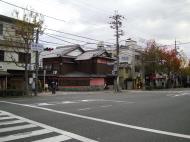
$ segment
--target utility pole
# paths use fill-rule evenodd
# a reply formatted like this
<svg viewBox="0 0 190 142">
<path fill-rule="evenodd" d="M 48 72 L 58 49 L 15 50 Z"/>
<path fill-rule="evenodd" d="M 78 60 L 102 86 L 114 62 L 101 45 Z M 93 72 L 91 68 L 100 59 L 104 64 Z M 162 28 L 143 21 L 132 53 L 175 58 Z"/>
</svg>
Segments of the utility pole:
<svg viewBox="0 0 190 142">
<path fill-rule="evenodd" d="M 35 63 L 36 67 L 35 69 L 36 75 L 36 77 L 35 80 L 36 78 L 35 83 L 35 96 L 37 96 L 38 92 L 38 77 L 39 63 L 39 54 L 37 49 L 36 52 L 36 58 Z M 37 29 L 36 34 L 36 44 L 38 44 L 39 36 L 39 29 Z"/>
<path fill-rule="evenodd" d="M 115 29 L 116 43 L 116 60 L 117 58 L 116 67 L 116 77 L 114 81 L 114 86 L 115 92 L 119 92 L 120 91 L 119 82 L 119 39 L 122 34 L 123 36 L 123 31 L 120 29 L 122 25 L 121 19 L 122 20 L 124 18 L 121 14 L 120 16 L 117 11 L 114 13 L 116 14 L 110 17 L 108 17 L 112 19 L 111 23 L 110 21 L 111 26 L 109 26 L 113 29 Z"/>
<path fill-rule="evenodd" d="M 175 41 L 175 53 L 177 56 L 177 49 L 176 38 Z"/>
</svg>

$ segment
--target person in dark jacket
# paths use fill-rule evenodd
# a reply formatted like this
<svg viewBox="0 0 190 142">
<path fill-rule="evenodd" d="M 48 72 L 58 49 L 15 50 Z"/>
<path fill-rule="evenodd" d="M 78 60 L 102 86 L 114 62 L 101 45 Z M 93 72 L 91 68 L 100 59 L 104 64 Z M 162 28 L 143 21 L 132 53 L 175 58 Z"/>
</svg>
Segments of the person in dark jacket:
<svg viewBox="0 0 190 142">
<path fill-rule="evenodd" d="M 54 81 L 53 80 L 51 85 L 52 85 L 51 89 L 52 87 L 52 94 L 55 94 L 56 92 L 56 82 Z"/>
</svg>

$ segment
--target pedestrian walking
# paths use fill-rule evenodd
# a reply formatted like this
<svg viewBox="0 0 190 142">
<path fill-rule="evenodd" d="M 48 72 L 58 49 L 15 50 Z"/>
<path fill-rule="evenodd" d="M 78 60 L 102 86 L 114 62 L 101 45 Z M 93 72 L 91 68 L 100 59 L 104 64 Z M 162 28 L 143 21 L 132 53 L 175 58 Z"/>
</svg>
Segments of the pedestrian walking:
<svg viewBox="0 0 190 142">
<path fill-rule="evenodd" d="M 32 96 L 34 94 L 35 96 L 35 86 L 36 88 L 35 84 L 35 80 L 33 80 L 32 85 Z"/>
<path fill-rule="evenodd" d="M 49 91 L 48 90 L 48 85 L 49 84 L 45 83 L 44 88 L 45 92 Z"/>
<path fill-rule="evenodd" d="M 56 82 L 54 81 L 52 81 L 52 94 L 55 94 L 56 92 Z"/>
</svg>

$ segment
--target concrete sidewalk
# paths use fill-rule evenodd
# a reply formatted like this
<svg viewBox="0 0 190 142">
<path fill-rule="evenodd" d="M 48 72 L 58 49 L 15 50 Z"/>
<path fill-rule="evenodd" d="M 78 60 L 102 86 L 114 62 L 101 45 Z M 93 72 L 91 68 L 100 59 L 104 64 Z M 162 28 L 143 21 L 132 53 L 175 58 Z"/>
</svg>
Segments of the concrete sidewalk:
<svg viewBox="0 0 190 142">
<path fill-rule="evenodd" d="M 117 94 L 113 91 L 111 90 L 108 90 L 104 91 L 56 91 L 56 94 L 51 94 L 53 93 L 51 92 L 44 92 L 38 93 L 38 96 L 54 96 L 55 95 L 55 96 L 59 95 L 63 95 L 76 94 Z M 123 92 L 119 92 L 119 93 L 123 93 L 127 91 L 121 91 Z"/>
<path fill-rule="evenodd" d="M 160 92 L 164 91 L 162 92 L 167 91 L 190 91 L 190 88 L 174 88 L 170 89 L 162 89 L 146 90 L 120 90 L 122 91 L 117 93 L 115 92 L 113 91 L 115 90 L 110 90 L 94 91 L 56 91 L 56 94 L 52 94 L 52 92 L 51 91 L 38 93 L 38 96 L 53 96 L 62 95 L 77 94 L 108 94 L 112 95 L 121 94 L 125 94 L 125 95 L 130 93 L 139 92 L 156 92 L 160 91 Z"/>
</svg>

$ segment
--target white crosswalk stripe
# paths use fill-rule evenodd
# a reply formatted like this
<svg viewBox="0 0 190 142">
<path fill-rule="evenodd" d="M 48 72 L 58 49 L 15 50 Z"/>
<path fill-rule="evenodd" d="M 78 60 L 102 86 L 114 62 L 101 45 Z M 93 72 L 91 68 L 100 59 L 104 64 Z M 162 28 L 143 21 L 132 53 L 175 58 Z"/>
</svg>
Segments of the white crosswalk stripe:
<svg viewBox="0 0 190 142">
<path fill-rule="evenodd" d="M 52 132 L 52 131 L 44 129 L 40 130 L 33 131 L 29 133 L 25 133 L 14 135 L 12 135 L 0 138 L 0 141 L 3 142 L 14 140 L 24 138 L 35 136 L 45 134 Z"/>
<path fill-rule="evenodd" d="M 71 138 L 66 136 L 60 135 L 58 136 L 52 137 L 41 140 L 33 141 L 34 142 L 60 142 L 71 139 Z"/>
<path fill-rule="evenodd" d="M 0 117 L 4 115 L 6 114 L 0 113 Z"/>
<path fill-rule="evenodd" d="M 11 134 L 9 135 L 1 136 L 0 138 L 0 142 L 12 141 L 13 140 L 24 141 L 20 139 L 35 137 L 36 136 L 38 136 L 38 137 L 37 141 L 35 138 L 34 142 L 63 142 L 69 140 L 78 140 L 82 142 L 97 142 L 97 141 L 78 135 L 62 130 L 43 124 L 35 121 L 18 116 L 8 112 L 2 111 L 0 109 L 0 124 L 1 128 L 0 130 L 0 134 L 2 134 L 6 132 L 11 132 Z M 49 135 L 51 133 L 55 133 L 58 135 L 51 136 Z M 46 136 L 44 137 L 41 136 L 45 134 L 49 134 Z M 30 129 L 32 128 L 38 128 L 38 130 Z M 26 129 L 27 131 L 23 133 Z M 15 120 L 10 120 L 10 119 L 14 119 Z"/>
<path fill-rule="evenodd" d="M 0 121 L 1 120 L 13 119 L 15 117 L 10 116 L 6 116 L 8 117 L 0 117 Z"/>
<path fill-rule="evenodd" d="M 20 130 L 24 129 L 37 127 L 37 126 L 32 124 L 28 124 L 28 125 L 17 126 L 5 128 L 1 128 L 0 131 L 0 133 L 5 132 L 13 131 L 16 130 Z"/>
<path fill-rule="evenodd" d="M 25 121 L 19 120 L 12 120 L 14 121 L 10 121 L 0 122 L 0 127 L 1 125 L 5 125 L 14 124 L 23 123 Z"/>
</svg>

